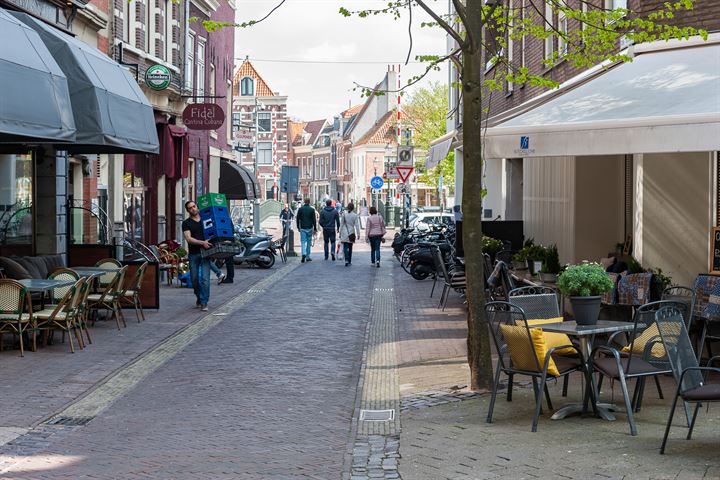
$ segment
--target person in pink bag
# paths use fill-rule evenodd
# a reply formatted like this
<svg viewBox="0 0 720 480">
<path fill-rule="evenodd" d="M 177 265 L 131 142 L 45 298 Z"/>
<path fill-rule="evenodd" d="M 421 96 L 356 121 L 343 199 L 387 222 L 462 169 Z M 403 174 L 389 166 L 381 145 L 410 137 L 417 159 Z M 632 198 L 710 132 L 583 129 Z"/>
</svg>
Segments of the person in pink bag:
<svg viewBox="0 0 720 480">
<path fill-rule="evenodd" d="M 383 218 L 379 216 L 376 207 L 370 207 L 369 211 L 370 215 L 366 224 L 366 242 L 369 241 L 371 248 L 371 264 L 379 268 L 380 266 L 380 244 L 384 242 L 384 237 L 386 233 L 386 227 Z"/>
</svg>

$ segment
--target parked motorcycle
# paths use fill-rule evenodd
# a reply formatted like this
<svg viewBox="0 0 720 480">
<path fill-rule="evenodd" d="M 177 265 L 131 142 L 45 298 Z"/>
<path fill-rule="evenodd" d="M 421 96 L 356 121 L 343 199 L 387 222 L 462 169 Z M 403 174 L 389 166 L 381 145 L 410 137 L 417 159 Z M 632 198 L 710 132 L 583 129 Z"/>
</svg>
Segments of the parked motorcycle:
<svg viewBox="0 0 720 480">
<path fill-rule="evenodd" d="M 236 265 L 244 263 L 248 263 L 253 264 L 263 269 L 270 269 L 274 264 L 277 253 L 272 243 L 272 235 L 257 235 L 240 232 L 236 232 L 236 238 L 240 247 L 240 253 L 234 256 L 233 260 Z"/>
</svg>

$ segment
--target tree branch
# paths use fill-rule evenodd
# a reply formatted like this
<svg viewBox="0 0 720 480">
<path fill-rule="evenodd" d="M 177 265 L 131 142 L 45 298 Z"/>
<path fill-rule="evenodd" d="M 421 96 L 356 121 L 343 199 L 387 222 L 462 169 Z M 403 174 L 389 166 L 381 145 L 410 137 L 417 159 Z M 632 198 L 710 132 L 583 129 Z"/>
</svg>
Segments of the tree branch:
<svg viewBox="0 0 720 480">
<path fill-rule="evenodd" d="M 234 25 L 243 28 L 251 26 L 260 23 L 268 18 L 278 9 L 284 4 L 286 0 L 280 0 L 280 2 L 273 8 L 262 18 L 259 20 L 253 20 Z"/>
<path fill-rule="evenodd" d="M 449 34 L 457 43 L 461 49 L 467 47 L 467 40 L 463 38 L 455 29 L 440 16 L 435 13 L 432 8 L 426 5 L 423 0 L 415 0 L 418 5 L 429 15 L 433 18 L 435 22 Z M 478 0 L 472 0 L 475 1 L 480 1 Z"/>
</svg>

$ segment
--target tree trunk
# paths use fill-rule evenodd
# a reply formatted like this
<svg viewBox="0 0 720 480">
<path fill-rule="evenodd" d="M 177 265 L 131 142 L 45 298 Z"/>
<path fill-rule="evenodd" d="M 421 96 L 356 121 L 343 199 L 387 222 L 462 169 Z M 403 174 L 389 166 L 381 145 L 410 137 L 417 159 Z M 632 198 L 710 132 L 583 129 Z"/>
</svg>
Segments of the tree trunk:
<svg viewBox="0 0 720 480">
<path fill-rule="evenodd" d="M 483 18 L 481 11 L 483 2 L 477 1 L 466 2 L 467 20 L 468 46 L 463 49 L 462 63 L 463 127 L 463 167 L 464 171 L 462 204 L 463 220 L 463 238 L 467 286 L 468 360 L 471 372 L 471 389 L 476 390 L 490 387 L 492 380 L 492 364 L 490 348 L 489 333 L 485 316 L 485 291 L 483 271 L 482 242 L 482 194 L 483 161 L 482 154 L 482 82 L 481 41 Z"/>
</svg>

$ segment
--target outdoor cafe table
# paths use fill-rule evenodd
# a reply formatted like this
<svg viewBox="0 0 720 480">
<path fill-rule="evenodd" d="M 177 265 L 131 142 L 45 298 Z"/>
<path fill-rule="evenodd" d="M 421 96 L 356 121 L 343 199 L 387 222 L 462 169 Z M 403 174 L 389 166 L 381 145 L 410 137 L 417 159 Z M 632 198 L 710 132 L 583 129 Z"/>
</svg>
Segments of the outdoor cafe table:
<svg viewBox="0 0 720 480">
<path fill-rule="evenodd" d="M 573 321 L 561 322 L 541 325 L 544 332 L 563 333 L 578 339 L 580 351 L 585 367 L 585 377 L 586 391 L 583 402 L 563 406 L 552 415 L 553 420 L 562 419 L 570 415 L 578 413 L 583 414 L 589 413 L 588 408 L 588 403 L 592 405 L 594 415 L 609 421 L 614 421 L 615 417 L 609 410 L 616 410 L 613 406 L 606 404 L 601 404 L 597 402 L 593 379 L 591 351 L 593 338 L 597 334 L 609 334 L 632 331 L 636 326 L 633 322 L 598 320 L 596 325 L 579 325 Z M 643 327 L 639 323 L 637 327 Z"/>
<path fill-rule="evenodd" d="M 45 303 L 45 297 L 46 293 L 56 288 L 59 288 L 71 286 L 75 284 L 75 280 L 47 279 L 23 279 L 17 281 L 27 288 L 32 293 L 41 293 L 41 309 L 44 309 Z"/>
</svg>

